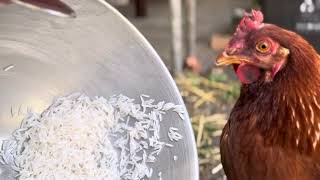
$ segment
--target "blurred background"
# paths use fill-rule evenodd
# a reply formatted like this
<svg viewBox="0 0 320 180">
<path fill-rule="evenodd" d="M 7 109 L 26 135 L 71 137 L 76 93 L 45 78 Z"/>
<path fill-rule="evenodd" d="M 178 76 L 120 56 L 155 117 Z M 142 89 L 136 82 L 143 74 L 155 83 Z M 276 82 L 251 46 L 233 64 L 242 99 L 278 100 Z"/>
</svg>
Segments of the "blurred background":
<svg viewBox="0 0 320 180">
<path fill-rule="evenodd" d="M 147 39 L 152 45 L 158 53 L 174 77 L 186 104 L 191 118 L 198 150 L 201 180 L 212 180 L 225 179 L 220 161 L 219 144 L 219 138 L 229 113 L 239 94 L 240 85 L 235 76 L 231 68 L 216 68 L 214 60 L 224 47 L 229 40 L 244 12 L 253 9 L 258 9 L 262 10 L 265 16 L 265 22 L 275 24 L 297 32 L 309 40 L 315 47 L 319 49 L 320 13 L 320 0 L 166 0 L 107 0 L 129 19 Z"/>
</svg>

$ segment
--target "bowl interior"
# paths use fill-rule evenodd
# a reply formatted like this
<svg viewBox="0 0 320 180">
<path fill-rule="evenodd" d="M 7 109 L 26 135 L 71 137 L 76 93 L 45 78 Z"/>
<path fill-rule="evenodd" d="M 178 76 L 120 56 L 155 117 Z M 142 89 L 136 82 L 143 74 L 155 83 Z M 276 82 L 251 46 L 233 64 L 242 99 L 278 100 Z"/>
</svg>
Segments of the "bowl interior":
<svg viewBox="0 0 320 180">
<path fill-rule="evenodd" d="M 66 0 L 65 2 L 77 12 L 77 18 L 64 18 L 52 16 L 36 11 L 32 11 L 16 5 L 2 7 L 0 14 L 0 82 L 1 89 L 0 98 L 0 138 L 7 138 L 14 129 L 18 128 L 22 118 L 29 109 L 40 112 L 47 108 L 55 97 L 62 96 L 75 92 L 82 92 L 92 96 L 98 95 L 108 97 L 114 94 L 123 94 L 138 99 L 141 94 L 147 94 L 158 101 L 162 100 L 183 105 L 183 101 L 169 73 L 154 50 L 136 29 L 114 9 L 108 5 L 94 0 Z M 193 180 L 198 179 L 198 165 L 193 133 L 187 113 L 184 121 L 174 119 L 180 118 L 172 113 L 165 117 L 172 120 L 164 122 L 162 136 L 166 137 L 167 129 L 172 126 L 178 127 L 184 138 L 181 142 L 176 143 L 174 148 L 163 150 L 156 164 L 151 165 L 158 171 L 162 171 L 163 179 L 172 180 L 176 179 Z M 0 179 L 8 179 L 8 173 L 3 166 Z M 178 154 L 179 160 L 174 162 L 171 157 Z M 158 179 L 156 174 L 150 179 Z"/>
</svg>

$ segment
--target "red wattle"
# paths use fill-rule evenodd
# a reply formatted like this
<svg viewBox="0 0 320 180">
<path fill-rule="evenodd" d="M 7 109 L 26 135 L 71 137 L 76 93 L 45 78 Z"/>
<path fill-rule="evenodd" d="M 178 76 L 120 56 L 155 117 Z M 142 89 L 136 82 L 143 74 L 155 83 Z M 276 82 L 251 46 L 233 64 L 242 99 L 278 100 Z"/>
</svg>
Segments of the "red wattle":
<svg viewBox="0 0 320 180">
<path fill-rule="evenodd" d="M 243 63 L 238 66 L 239 67 L 234 67 L 235 70 L 238 78 L 243 84 L 250 84 L 258 80 L 261 75 L 260 69 L 258 67 L 251 65 Z"/>
</svg>

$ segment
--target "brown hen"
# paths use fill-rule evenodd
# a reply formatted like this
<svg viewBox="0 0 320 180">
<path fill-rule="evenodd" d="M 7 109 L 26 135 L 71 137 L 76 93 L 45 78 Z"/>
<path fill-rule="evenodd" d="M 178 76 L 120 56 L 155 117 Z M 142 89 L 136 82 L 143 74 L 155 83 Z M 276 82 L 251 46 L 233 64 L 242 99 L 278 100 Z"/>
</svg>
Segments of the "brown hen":
<svg viewBox="0 0 320 180">
<path fill-rule="evenodd" d="M 263 16 L 261 12 L 253 10 L 251 14 L 245 14 L 232 38 L 222 54 L 217 59 L 217 65 L 233 65 L 236 75 L 242 83 L 240 96 L 231 112 L 228 122 L 224 128 L 220 145 L 223 168 L 229 180 L 320 180 L 320 60 L 318 54 L 310 44 L 299 35 L 274 25 L 263 23 Z"/>
</svg>

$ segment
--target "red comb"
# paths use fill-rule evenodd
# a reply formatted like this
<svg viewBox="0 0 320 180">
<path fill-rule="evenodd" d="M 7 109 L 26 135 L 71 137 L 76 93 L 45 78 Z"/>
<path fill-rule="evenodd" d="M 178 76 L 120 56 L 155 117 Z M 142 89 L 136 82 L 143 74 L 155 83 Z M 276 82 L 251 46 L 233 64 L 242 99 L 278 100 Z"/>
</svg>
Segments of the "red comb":
<svg viewBox="0 0 320 180">
<path fill-rule="evenodd" d="M 263 15 L 261 11 L 256 10 L 252 10 L 252 12 L 250 13 L 245 12 L 244 15 L 244 16 L 240 22 L 236 31 L 237 36 L 244 36 L 249 32 L 253 30 L 256 30 L 260 28 L 263 24 Z"/>
</svg>

